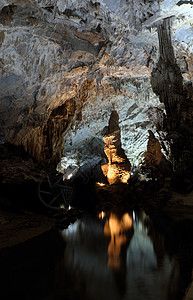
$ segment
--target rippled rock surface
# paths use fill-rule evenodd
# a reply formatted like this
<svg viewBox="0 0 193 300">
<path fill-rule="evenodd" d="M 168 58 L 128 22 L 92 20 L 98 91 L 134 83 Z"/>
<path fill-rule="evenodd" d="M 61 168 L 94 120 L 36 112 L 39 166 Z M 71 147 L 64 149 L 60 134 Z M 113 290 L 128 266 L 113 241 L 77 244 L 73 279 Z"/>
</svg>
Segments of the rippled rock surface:
<svg viewBox="0 0 193 300">
<path fill-rule="evenodd" d="M 102 130 L 107 124 L 112 111 L 116 110 L 119 116 L 119 124 L 121 132 L 121 143 L 126 155 L 132 164 L 138 165 L 143 161 L 148 141 L 148 130 L 152 131 L 160 140 L 166 142 L 166 137 L 169 129 L 160 125 L 160 116 L 169 113 L 163 98 L 163 91 L 157 89 L 151 78 L 159 59 L 159 43 L 157 27 L 163 19 L 172 18 L 171 28 L 171 39 L 178 70 L 182 77 L 181 82 L 188 95 L 188 99 L 192 99 L 192 47 L 193 43 L 191 21 L 193 14 L 191 4 L 174 1 L 113 1 L 86 1 L 38 0 L 20 1 L 4 0 L 0 5 L 0 123 L 0 137 L 1 143 L 8 142 L 15 145 L 22 145 L 29 154 L 38 161 L 43 161 L 56 166 L 63 156 L 68 161 L 76 149 L 94 137 L 99 138 L 102 142 Z M 189 120 L 187 124 L 191 125 L 190 105 L 186 103 L 183 107 L 183 117 Z M 166 155 L 171 151 L 175 161 L 181 158 L 174 153 L 170 140 L 163 150 Z M 190 158 L 188 145 L 183 152 L 183 159 Z M 192 134 L 189 129 L 186 137 Z M 86 157 L 82 156 L 82 162 Z"/>
</svg>

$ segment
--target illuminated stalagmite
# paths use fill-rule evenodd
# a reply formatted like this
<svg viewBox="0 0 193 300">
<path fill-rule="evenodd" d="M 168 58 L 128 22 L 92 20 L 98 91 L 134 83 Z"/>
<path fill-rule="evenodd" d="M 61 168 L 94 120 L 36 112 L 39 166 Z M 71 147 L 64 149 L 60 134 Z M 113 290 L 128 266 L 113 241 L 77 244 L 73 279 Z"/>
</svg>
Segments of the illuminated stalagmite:
<svg viewBox="0 0 193 300">
<path fill-rule="evenodd" d="M 108 159 L 108 163 L 102 166 L 102 169 L 105 176 L 107 176 L 108 181 L 111 186 L 111 184 L 122 183 L 127 183 L 127 182 L 130 177 L 130 175 L 131 165 L 124 151 L 121 147 L 121 134 L 119 126 L 119 117 L 117 112 L 116 111 L 112 111 L 109 122 L 108 126 L 104 128 L 104 134 L 103 139 L 105 144 L 104 148 L 105 154 L 106 154 Z"/>
</svg>

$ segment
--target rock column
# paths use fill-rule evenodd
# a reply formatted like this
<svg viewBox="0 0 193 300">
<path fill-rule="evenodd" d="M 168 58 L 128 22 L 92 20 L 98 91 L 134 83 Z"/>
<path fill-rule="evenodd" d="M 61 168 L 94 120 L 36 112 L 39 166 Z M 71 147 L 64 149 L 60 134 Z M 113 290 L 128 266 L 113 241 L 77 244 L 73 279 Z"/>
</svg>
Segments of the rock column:
<svg viewBox="0 0 193 300">
<path fill-rule="evenodd" d="M 193 102 L 187 94 L 180 69 L 176 62 L 171 39 L 171 19 L 168 18 L 163 20 L 158 26 L 158 30 L 160 58 L 156 68 L 152 72 L 152 76 L 151 80 L 153 91 L 160 97 L 160 101 L 164 103 L 165 105 L 166 114 L 163 121 L 163 130 L 167 133 L 166 137 L 170 146 L 171 160 L 173 164 L 173 169 L 178 175 L 189 176 L 192 174 L 193 166 L 193 111 Z"/>
<path fill-rule="evenodd" d="M 104 134 L 103 139 L 105 144 L 104 149 L 104 151 L 108 159 L 108 163 L 102 166 L 102 169 L 105 176 L 107 176 L 108 181 L 110 185 L 120 183 L 127 183 L 127 182 L 130 177 L 131 165 L 124 151 L 121 146 L 121 134 L 119 126 L 119 117 L 117 112 L 113 110 L 110 117 L 109 124 L 104 130 Z"/>
</svg>

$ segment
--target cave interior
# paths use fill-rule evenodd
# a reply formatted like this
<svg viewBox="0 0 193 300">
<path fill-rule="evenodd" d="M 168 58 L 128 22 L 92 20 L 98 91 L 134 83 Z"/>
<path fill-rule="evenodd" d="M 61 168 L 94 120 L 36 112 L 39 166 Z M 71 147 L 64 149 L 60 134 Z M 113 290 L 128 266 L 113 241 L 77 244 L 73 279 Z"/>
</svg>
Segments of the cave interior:
<svg viewBox="0 0 193 300">
<path fill-rule="evenodd" d="M 190 300 L 193 295 L 192 273 L 193 267 L 193 84 L 193 2 L 172 0 L 66 0 L 3 0 L 0 4 L 0 225 L 0 258 L 4 280 L 0 287 L 3 299 L 38 299 L 43 300 L 76 299 L 132 299 L 145 299 L 147 289 L 151 299 Z M 146 264 L 152 265 L 156 262 L 156 272 L 145 277 L 145 264 L 138 264 L 142 259 L 141 249 L 145 248 Z M 100 283 L 97 271 L 92 274 L 92 287 L 88 285 L 90 275 L 99 257 L 104 276 Z M 140 272 L 144 284 L 137 281 L 142 290 L 137 292 L 134 277 L 138 278 Z M 33 267 L 27 254 L 35 260 L 37 279 L 33 278 Z M 96 296 L 98 288 L 104 290 L 104 281 L 107 285 L 107 292 L 101 292 Z M 159 276 L 164 277 L 164 290 L 158 282 Z M 50 276 L 44 272 L 49 259 Z M 89 249 L 97 245 L 91 260 Z M 14 281 L 19 285 L 24 282 L 23 289 L 15 286 Z M 103 251 L 107 254 L 106 262 L 103 266 L 101 261 L 105 261 Z M 41 274 L 46 280 L 41 284 Z M 115 280 L 116 290 L 112 284 L 111 280 Z M 35 257 L 38 247 L 42 249 Z M 20 274 L 16 280 L 16 269 Z M 170 262 L 167 269 L 166 257 Z M 9 293 L 9 279 L 12 289 Z M 33 283 L 37 291 L 32 290 Z M 132 270 L 132 276 L 127 269 Z"/>
</svg>

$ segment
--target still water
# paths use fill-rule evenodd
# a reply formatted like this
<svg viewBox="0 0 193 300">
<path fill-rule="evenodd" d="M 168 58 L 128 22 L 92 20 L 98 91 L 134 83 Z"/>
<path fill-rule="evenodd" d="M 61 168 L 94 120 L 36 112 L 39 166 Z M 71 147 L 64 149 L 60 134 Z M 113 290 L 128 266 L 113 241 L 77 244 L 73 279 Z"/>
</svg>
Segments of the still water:
<svg viewBox="0 0 193 300">
<path fill-rule="evenodd" d="M 0 299 L 5 300 L 25 299 L 57 300 L 67 299 L 72 300 L 109 300 L 140 300 L 144 299 L 153 300 L 175 300 L 182 299 L 186 288 L 190 280 L 193 263 L 193 243 L 192 234 L 185 234 L 187 228 L 193 228 L 192 221 L 185 221 L 176 223 L 165 217 L 157 217 L 154 221 L 143 212 L 122 212 L 113 211 L 109 212 L 101 212 L 96 216 L 87 216 L 70 226 L 65 230 L 54 230 L 27 242 L 19 246 L 4 250 L 0 252 L 1 274 L 0 288 L 1 294 Z"/>
</svg>

